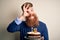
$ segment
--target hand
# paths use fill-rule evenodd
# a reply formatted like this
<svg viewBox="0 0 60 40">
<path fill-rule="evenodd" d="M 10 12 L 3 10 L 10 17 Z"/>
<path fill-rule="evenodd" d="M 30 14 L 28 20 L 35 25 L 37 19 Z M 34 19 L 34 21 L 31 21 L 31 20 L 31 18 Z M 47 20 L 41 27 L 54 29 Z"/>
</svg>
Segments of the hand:
<svg viewBox="0 0 60 40">
<path fill-rule="evenodd" d="M 23 6 L 23 11 L 24 9 L 23 15 L 24 17 L 29 16 L 28 9 L 29 5 L 28 3 L 27 7 L 25 7 L 26 5 Z"/>
<path fill-rule="evenodd" d="M 23 7 L 24 12 L 27 12 L 28 11 L 29 3 L 26 7 L 26 3 Z"/>
<path fill-rule="evenodd" d="M 44 40 L 44 36 L 43 37 L 42 35 L 41 40 Z"/>
<path fill-rule="evenodd" d="M 20 20 L 24 20 L 26 16 L 29 16 L 29 13 L 27 13 L 28 9 L 26 9 L 30 6 L 28 4 L 26 8 L 25 6 L 27 5 L 24 5 L 23 8 L 24 11 L 22 15 L 18 17 Z"/>
<path fill-rule="evenodd" d="M 26 5 L 23 6 L 24 13 L 22 14 L 26 17 L 27 15 L 28 17 L 30 13 L 31 14 L 35 13 L 32 7 L 29 7 L 29 3 L 26 7 Z"/>
</svg>

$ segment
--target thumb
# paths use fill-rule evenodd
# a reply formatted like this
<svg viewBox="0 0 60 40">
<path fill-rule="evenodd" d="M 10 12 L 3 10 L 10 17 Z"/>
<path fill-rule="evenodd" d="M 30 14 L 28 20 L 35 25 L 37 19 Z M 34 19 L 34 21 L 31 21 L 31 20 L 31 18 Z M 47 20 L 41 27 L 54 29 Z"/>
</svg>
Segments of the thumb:
<svg viewBox="0 0 60 40">
<path fill-rule="evenodd" d="M 44 36 L 43 37 L 42 35 L 41 40 L 44 40 Z"/>
</svg>

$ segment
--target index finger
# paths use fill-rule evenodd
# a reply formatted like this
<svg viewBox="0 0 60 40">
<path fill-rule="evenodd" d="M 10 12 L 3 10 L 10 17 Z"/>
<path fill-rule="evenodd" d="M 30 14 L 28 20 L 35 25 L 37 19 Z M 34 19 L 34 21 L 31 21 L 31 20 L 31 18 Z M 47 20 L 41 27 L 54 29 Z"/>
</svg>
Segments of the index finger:
<svg viewBox="0 0 60 40">
<path fill-rule="evenodd" d="M 30 7 L 29 6 L 29 4 L 27 4 L 26 8 Z"/>
<path fill-rule="evenodd" d="M 26 4 L 24 4 L 23 8 L 26 8 Z"/>
</svg>

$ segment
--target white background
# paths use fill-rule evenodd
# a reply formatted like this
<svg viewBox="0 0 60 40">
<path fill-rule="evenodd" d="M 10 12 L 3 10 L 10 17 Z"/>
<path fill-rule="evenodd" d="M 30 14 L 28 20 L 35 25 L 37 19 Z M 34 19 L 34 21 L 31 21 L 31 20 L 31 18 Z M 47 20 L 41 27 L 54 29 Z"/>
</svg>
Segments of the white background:
<svg viewBox="0 0 60 40">
<path fill-rule="evenodd" d="M 49 40 L 60 40 L 60 0 L 0 0 L 0 40 L 19 40 L 19 32 L 13 33 L 6 32 L 8 31 L 6 30 L 9 23 L 13 21 L 17 16 L 18 14 L 18 16 L 21 15 L 22 12 L 20 7 L 23 3 L 28 2 L 29 2 L 33 3 L 34 7 L 33 7 L 35 11 L 38 16 L 39 20 L 45 22 L 47 25 L 48 30 L 49 34 Z"/>
</svg>

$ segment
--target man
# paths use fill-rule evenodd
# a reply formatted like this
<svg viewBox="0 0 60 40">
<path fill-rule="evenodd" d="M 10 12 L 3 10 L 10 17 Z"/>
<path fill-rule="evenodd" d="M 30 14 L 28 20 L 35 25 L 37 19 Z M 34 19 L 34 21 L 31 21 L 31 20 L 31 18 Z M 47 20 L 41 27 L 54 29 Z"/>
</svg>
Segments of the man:
<svg viewBox="0 0 60 40">
<path fill-rule="evenodd" d="M 28 2 L 24 3 L 21 7 L 23 12 L 21 16 L 16 18 L 14 21 L 9 24 L 8 29 L 7 27 L 8 32 L 14 32 L 19 31 L 20 33 L 20 40 L 28 40 L 24 37 L 27 36 L 27 32 L 30 32 L 32 28 L 35 28 L 36 27 L 38 32 L 42 33 L 41 34 L 41 37 L 44 37 L 44 40 L 48 40 L 48 31 L 45 23 L 42 22 L 38 20 L 38 18 L 33 9 L 33 4 Z M 25 21 L 22 20 L 26 19 L 25 20 Z"/>
</svg>

